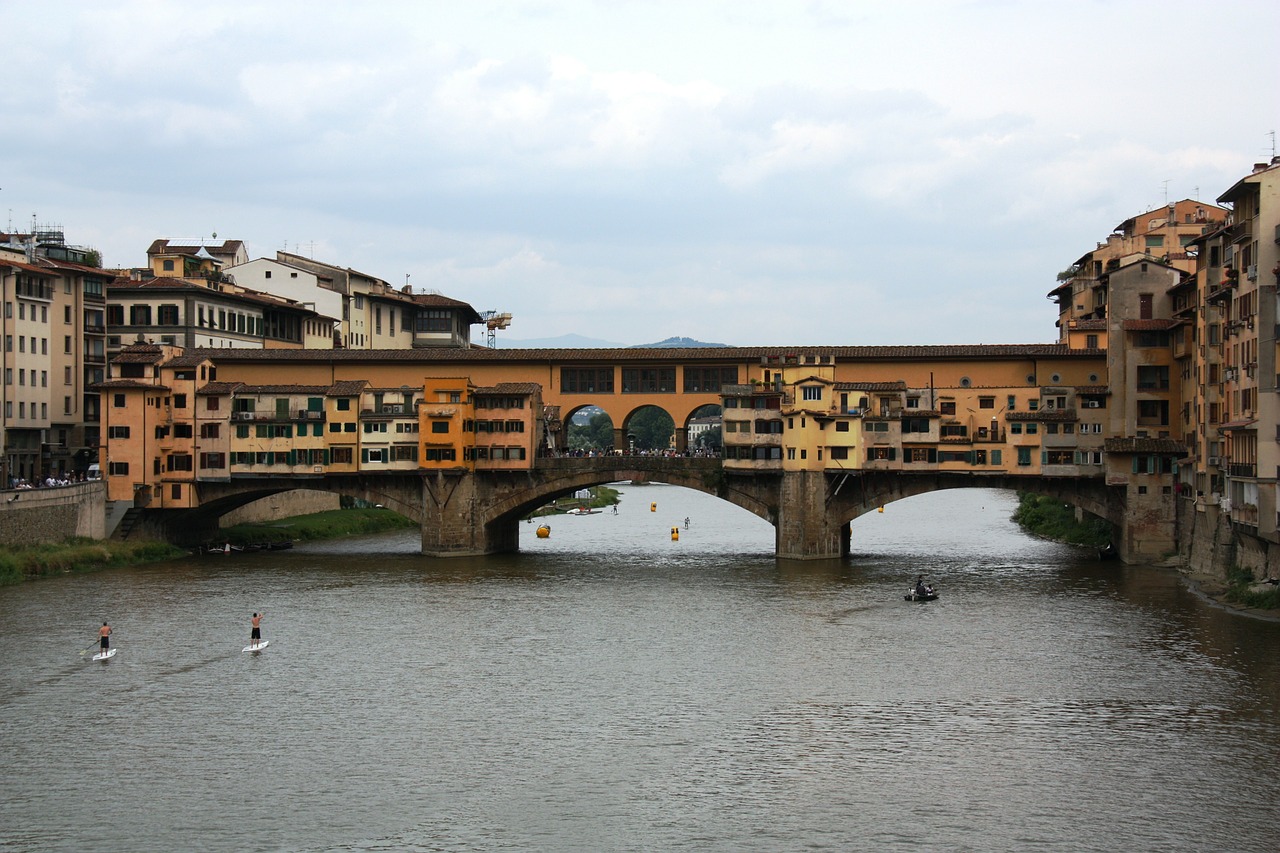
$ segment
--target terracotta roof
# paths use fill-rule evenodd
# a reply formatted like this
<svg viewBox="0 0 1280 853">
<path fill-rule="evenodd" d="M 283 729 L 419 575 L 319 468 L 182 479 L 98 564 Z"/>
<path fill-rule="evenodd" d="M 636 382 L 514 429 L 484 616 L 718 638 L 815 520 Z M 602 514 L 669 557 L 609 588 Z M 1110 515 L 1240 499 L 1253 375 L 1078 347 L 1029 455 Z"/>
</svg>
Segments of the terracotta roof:
<svg viewBox="0 0 1280 853">
<path fill-rule="evenodd" d="M 147 251 L 149 257 L 157 254 L 174 253 L 194 255 L 202 249 L 211 254 L 216 253 L 228 255 L 234 255 L 243 244 L 243 241 L 235 240 L 227 240 L 218 245 L 184 245 L 172 244 L 166 239 L 155 239 Z"/>
<path fill-rule="evenodd" d="M 245 384 L 241 382 L 227 382 L 215 381 L 207 383 L 196 391 L 196 395 L 207 396 L 211 396 L 232 394 Z"/>
<path fill-rule="evenodd" d="M 1106 319 L 1086 319 L 1074 321 L 1069 327 L 1070 330 L 1079 331 L 1105 331 L 1107 327 Z"/>
<path fill-rule="evenodd" d="M 302 385 L 291 384 L 269 385 L 252 385 L 244 384 L 235 392 L 239 395 L 284 394 L 294 394 L 327 395 L 330 386 Z"/>
<path fill-rule="evenodd" d="M 170 390 L 169 386 L 160 384 L 154 384 L 137 379 L 113 379 L 91 385 L 87 388 L 90 390 L 128 389 Z"/>
<path fill-rule="evenodd" d="M 331 385 L 327 392 L 327 396 L 355 396 L 360 394 L 368 384 L 367 380 L 347 380 L 335 382 Z"/>
<path fill-rule="evenodd" d="M 1075 386 L 1076 393 L 1080 395 L 1109 395 L 1112 393 L 1110 387 L 1105 385 L 1089 385 L 1085 386 Z"/>
<path fill-rule="evenodd" d="M 15 268 L 47 276 L 53 275 L 49 269 L 14 260 L 0 259 L 0 266 Z"/>
<path fill-rule="evenodd" d="M 1176 325 L 1178 321 L 1170 319 L 1132 319 L 1123 321 L 1122 325 L 1123 331 L 1153 331 L 1166 330 Z"/>
<path fill-rule="evenodd" d="M 250 362 L 291 361 L 328 363 L 393 362 L 428 363 L 453 361 L 488 362 L 570 361 L 605 363 L 641 363 L 693 361 L 725 363 L 751 361 L 793 353 L 796 347 L 655 348 L 585 348 L 493 349 L 486 347 L 442 347 L 386 350 L 262 350 L 245 348 L 194 350 L 218 362 Z M 874 361 L 1004 360 L 1020 358 L 1100 359 L 1104 351 L 1072 349 L 1063 344 L 998 345 L 883 346 L 805 347 L 807 353 L 829 356 L 841 362 Z"/>
<path fill-rule="evenodd" d="M 151 348 L 147 347 L 141 348 L 135 345 L 121 350 L 116 356 L 111 359 L 112 364 L 154 364 L 164 361 L 164 352 L 158 347 Z"/>
<path fill-rule="evenodd" d="M 1219 430 L 1227 431 L 1240 430 L 1249 428 L 1256 424 L 1256 419 L 1245 419 L 1226 423 L 1219 426 Z"/>
<path fill-rule="evenodd" d="M 534 394 L 541 391 L 541 387 L 538 383 L 520 382 L 503 382 L 491 387 L 478 387 L 473 390 L 473 394 Z"/>
<path fill-rule="evenodd" d="M 1163 454 L 1186 455 L 1187 451 L 1186 447 L 1171 439 L 1133 438 L 1107 438 L 1104 442 L 1104 449 L 1106 453 Z"/>
<path fill-rule="evenodd" d="M 188 355 L 183 354 L 165 361 L 163 366 L 172 368 L 177 367 L 193 367 L 198 366 L 206 362 L 206 359 L 198 356 Z"/>
</svg>

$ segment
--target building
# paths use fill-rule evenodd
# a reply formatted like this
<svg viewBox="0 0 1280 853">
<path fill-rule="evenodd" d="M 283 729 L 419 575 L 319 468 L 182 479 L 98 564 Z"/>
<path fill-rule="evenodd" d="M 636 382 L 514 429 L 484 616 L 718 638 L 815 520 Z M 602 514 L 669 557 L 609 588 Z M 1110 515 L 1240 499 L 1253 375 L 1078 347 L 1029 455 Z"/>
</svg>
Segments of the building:
<svg viewBox="0 0 1280 853">
<path fill-rule="evenodd" d="M 11 479 L 41 480 L 45 477 L 83 475 L 95 461 L 101 437 L 99 431 L 98 394 L 88 391 L 105 373 L 105 286 L 110 277 L 99 268 L 96 251 L 67 245 L 60 226 L 43 226 L 26 235 L 0 234 L 0 301 L 3 305 L 0 400 L 0 479 L 7 488 Z"/>
<path fill-rule="evenodd" d="M 437 294 L 413 293 L 409 284 L 397 289 L 380 278 L 351 269 L 321 262 L 295 254 L 278 251 L 274 262 L 263 259 L 226 270 L 242 283 L 243 278 L 265 291 L 307 302 L 305 282 L 293 274 L 301 270 L 314 276 L 314 286 L 324 293 L 312 296 L 310 300 L 342 319 L 335 345 L 347 349 L 394 349 L 435 346 L 466 347 L 471 345 L 470 326 L 486 321 L 469 304 Z M 280 264 L 284 275 L 276 273 L 272 264 Z M 333 307 L 335 296 L 340 309 Z"/>
<path fill-rule="evenodd" d="M 104 464 L 109 500 L 155 509 L 186 509 L 199 505 L 196 483 L 229 481 L 244 477 L 286 478 L 301 483 L 332 474 L 404 472 L 439 469 L 528 470 L 545 441 L 540 389 L 532 383 L 505 383 L 479 388 L 465 378 L 428 379 L 420 386 L 377 387 L 366 380 L 339 380 L 326 385 L 273 383 L 263 384 L 218 380 L 216 364 L 205 355 L 166 344 L 137 343 L 124 348 L 110 362 L 110 377 L 92 388 L 102 396 L 108 441 Z"/>
<path fill-rule="evenodd" d="M 114 279 L 107 287 L 107 348 L 112 354 L 137 341 L 185 347 L 333 349 L 335 319 L 321 314 L 313 306 L 239 287 L 214 269 L 204 278 L 155 277 L 136 272 Z"/>
</svg>

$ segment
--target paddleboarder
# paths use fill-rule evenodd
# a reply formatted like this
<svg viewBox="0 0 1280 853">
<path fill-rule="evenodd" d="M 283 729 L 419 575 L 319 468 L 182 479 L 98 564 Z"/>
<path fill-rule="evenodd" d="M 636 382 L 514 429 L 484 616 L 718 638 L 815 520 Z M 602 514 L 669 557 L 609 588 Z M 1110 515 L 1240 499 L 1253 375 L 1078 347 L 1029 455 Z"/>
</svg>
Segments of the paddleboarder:
<svg viewBox="0 0 1280 853">
<path fill-rule="evenodd" d="M 99 630 L 99 639 L 100 651 L 104 654 L 108 652 L 110 644 L 109 638 L 112 631 L 107 621 L 104 621 L 102 626 Z"/>
<path fill-rule="evenodd" d="M 251 634 L 251 646 L 257 646 L 261 643 L 260 623 L 264 614 L 262 614 L 256 612 L 252 614 L 251 623 L 252 627 Z"/>
</svg>

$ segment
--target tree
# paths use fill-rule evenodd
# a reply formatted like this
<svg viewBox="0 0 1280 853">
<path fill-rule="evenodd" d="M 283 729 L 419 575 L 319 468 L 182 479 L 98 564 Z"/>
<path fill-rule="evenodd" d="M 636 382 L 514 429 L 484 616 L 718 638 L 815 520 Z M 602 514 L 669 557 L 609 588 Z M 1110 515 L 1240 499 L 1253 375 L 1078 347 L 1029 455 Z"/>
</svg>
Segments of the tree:
<svg viewBox="0 0 1280 853">
<path fill-rule="evenodd" d="M 613 426 L 611 418 L 606 414 L 600 413 L 591 417 L 590 421 L 586 425 L 568 424 L 568 447 L 572 450 L 605 450 L 613 447 Z"/>
<path fill-rule="evenodd" d="M 717 426 L 707 429 L 698 435 L 697 442 L 698 446 L 710 450 L 719 451 L 722 447 L 722 440 L 721 427 Z"/>
<path fill-rule="evenodd" d="M 674 421 L 667 412 L 654 406 L 648 406 L 635 413 L 631 418 L 627 427 L 629 435 L 634 436 L 636 448 L 653 450 L 658 449 L 668 449 L 674 430 Z"/>
</svg>

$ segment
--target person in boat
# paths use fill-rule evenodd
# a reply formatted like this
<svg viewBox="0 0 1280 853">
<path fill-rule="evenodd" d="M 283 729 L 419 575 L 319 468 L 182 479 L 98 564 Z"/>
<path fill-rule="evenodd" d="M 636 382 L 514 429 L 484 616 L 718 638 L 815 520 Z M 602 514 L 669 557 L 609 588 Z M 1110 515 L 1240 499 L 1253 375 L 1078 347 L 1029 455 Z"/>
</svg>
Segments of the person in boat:
<svg viewBox="0 0 1280 853">
<path fill-rule="evenodd" d="M 256 612 L 252 614 L 251 623 L 251 646 L 258 646 L 261 642 L 260 623 L 263 615 Z"/>
<path fill-rule="evenodd" d="M 104 621 L 102 626 L 99 630 L 99 643 L 101 652 L 106 653 L 109 649 L 110 643 L 109 638 L 112 632 L 108 622 Z"/>
<path fill-rule="evenodd" d="M 931 589 L 924 583 L 922 574 L 917 579 L 914 591 L 917 596 L 924 596 L 928 594 Z"/>
</svg>

